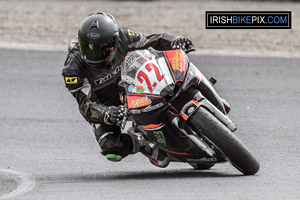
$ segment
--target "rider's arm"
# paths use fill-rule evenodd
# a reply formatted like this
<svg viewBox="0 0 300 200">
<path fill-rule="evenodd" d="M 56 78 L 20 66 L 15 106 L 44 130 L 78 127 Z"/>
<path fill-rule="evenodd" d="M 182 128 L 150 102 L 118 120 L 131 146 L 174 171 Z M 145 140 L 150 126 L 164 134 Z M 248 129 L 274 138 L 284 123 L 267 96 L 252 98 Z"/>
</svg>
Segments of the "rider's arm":
<svg viewBox="0 0 300 200">
<path fill-rule="evenodd" d="M 97 104 L 91 101 L 91 87 L 89 82 L 84 73 L 80 69 L 81 63 L 79 57 L 80 56 L 79 52 L 78 39 L 74 38 L 70 43 L 67 56 L 62 72 L 63 78 L 64 76 L 65 85 L 69 92 L 74 96 L 78 103 L 80 112 L 87 121 L 91 123 L 100 123 L 104 121 L 104 117 L 102 113 L 104 112 L 107 107 L 103 105 Z"/>
<path fill-rule="evenodd" d="M 177 36 L 169 33 L 155 34 L 149 35 L 147 36 L 143 34 L 135 32 L 133 30 L 125 28 L 120 28 L 120 33 L 122 38 L 123 36 L 128 43 L 128 47 L 129 51 L 135 50 L 138 49 L 146 49 L 150 47 L 152 47 L 157 50 L 168 50 L 175 49 L 178 47 L 173 45 L 180 40 L 184 38 L 188 39 L 187 38 L 182 36 Z"/>
<path fill-rule="evenodd" d="M 95 102 L 91 101 L 91 88 L 87 78 L 84 78 L 77 74 L 73 73 L 67 67 L 63 69 L 63 74 L 66 86 L 69 91 L 75 98 L 76 99 L 79 106 L 79 110 L 83 117 L 90 123 L 108 123 L 106 118 L 106 121 L 105 118 L 105 113 L 108 111 L 109 107 Z"/>
<path fill-rule="evenodd" d="M 96 103 L 97 99 L 91 99 L 96 97 L 90 93 L 92 93 L 90 84 L 84 73 L 80 68 L 82 64 L 79 58 L 78 59 L 79 53 L 77 38 L 74 38 L 71 42 L 69 46 L 69 51 L 62 72 L 64 78 L 65 84 L 70 93 L 74 96 L 78 103 L 80 112 L 85 119 L 90 123 L 104 123 L 110 125 L 115 124 L 123 118 L 125 110 L 123 106 L 113 107 L 115 106 L 106 106 L 102 104 Z"/>
</svg>

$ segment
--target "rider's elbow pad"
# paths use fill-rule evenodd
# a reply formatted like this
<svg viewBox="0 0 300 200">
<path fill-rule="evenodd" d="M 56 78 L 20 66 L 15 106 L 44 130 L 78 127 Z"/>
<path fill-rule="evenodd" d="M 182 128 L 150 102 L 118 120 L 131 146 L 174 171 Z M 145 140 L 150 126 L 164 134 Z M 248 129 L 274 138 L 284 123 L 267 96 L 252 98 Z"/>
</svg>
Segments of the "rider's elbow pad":
<svg viewBox="0 0 300 200">
<path fill-rule="evenodd" d="M 81 110 L 82 110 L 85 118 L 91 123 L 103 123 L 104 121 L 105 111 L 107 107 L 100 104 L 98 104 L 94 102 L 88 102 L 87 104 L 83 106 Z"/>
</svg>

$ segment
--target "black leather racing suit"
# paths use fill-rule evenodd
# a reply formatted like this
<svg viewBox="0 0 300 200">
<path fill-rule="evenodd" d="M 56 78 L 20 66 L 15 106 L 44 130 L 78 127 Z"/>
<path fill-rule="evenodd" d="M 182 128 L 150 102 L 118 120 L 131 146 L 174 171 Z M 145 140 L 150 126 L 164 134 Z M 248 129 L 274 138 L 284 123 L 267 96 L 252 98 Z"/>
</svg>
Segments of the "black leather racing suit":
<svg viewBox="0 0 300 200">
<path fill-rule="evenodd" d="M 62 73 L 64 77 L 66 86 L 71 93 L 76 99 L 79 105 L 79 109 L 84 118 L 93 125 L 95 135 L 104 155 L 108 153 L 115 153 L 122 156 L 126 156 L 132 152 L 132 143 L 131 139 L 120 134 L 120 128 L 117 126 L 110 126 L 103 123 L 103 119 L 93 117 L 105 110 L 109 106 L 117 106 L 122 104 L 119 98 L 119 89 L 117 85 L 120 78 L 120 65 L 124 60 L 128 52 L 139 49 L 145 49 L 152 47 L 157 50 L 171 50 L 171 44 L 177 36 L 165 33 L 161 34 L 155 34 L 147 36 L 143 34 L 138 33 L 126 28 L 119 28 L 119 44 L 115 58 L 108 67 L 95 67 L 87 65 L 82 59 L 79 49 L 79 45 L 77 37 L 73 39 L 70 43 L 67 56 Z M 103 141 L 101 140 L 111 134 L 110 140 Z"/>
</svg>

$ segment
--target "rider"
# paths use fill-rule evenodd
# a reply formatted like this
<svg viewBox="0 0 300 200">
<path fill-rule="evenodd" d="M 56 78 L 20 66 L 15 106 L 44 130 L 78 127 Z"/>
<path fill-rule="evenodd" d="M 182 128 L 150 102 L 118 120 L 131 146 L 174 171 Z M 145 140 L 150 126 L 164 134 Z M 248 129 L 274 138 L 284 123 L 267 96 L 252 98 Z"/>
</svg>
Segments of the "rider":
<svg viewBox="0 0 300 200">
<path fill-rule="evenodd" d="M 185 50 L 189 49 L 193 46 L 191 41 L 187 37 L 171 35 L 167 33 L 159 34 L 145 35 L 126 28 L 119 28 L 116 23 L 112 15 L 105 13 L 95 13 L 87 17 L 81 24 L 78 32 L 78 36 L 71 40 L 68 48 L 68 52 L 62 73 L 66 86 L 69 91 L 76 99 L 79 105 L 80 112 L 83 116 L 93 127 L 94 133 L 102 151 L 102 154 L 112 161 L 119 161 L 127 155 L 140 151 L 138 138 L 127 134 L 121 134 L 121 128 L 115 124 L 122 120 L 126 110 L 119 97 L 119 89 L 117 84 L 120 79 L 120 64 L 124 61 L 126 54 L 130 51 L 152 47 L 157 50 L 163 50 L 180 49 Z M 163 151 L 159 151 L 158 155 L 148 155 L 152 163 L 163 166 L 167 165 L 166 160 L 166 156 Z"/>
</svg>

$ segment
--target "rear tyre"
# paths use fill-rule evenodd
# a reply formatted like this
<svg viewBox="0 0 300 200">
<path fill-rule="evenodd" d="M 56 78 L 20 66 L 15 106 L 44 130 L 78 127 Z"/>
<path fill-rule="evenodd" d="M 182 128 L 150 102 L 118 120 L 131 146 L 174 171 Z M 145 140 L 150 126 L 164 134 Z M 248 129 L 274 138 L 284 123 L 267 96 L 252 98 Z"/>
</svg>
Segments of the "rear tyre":
<svg viewBox="0 0 300 200">
<path fill-rule="evenodd" d="M 191 166 L 196 170 L 205 170 L 209 169 L 215 165 L 216 164 L 210 163 L 200 164 L 190 163 Z"/>
<path fill-rule="evenodd" d="M 229 129 L 222 123 L 217 119 L 208 111 L 203 107 L 199 107 L 195 113 L 189 118 L 189 122 L 191 126 L 197 130 L 201 130 L 201 133 L 205 136 L 225 154 L 229 159 L 232 165 L 240 171 L 245 175 L 254 175 L 258 171 L 260 166 L 258 162 L 251 154 L 243 143 L 237 138 L 235 134 L 232 133 L 230 129 Z"/>
</svg>

